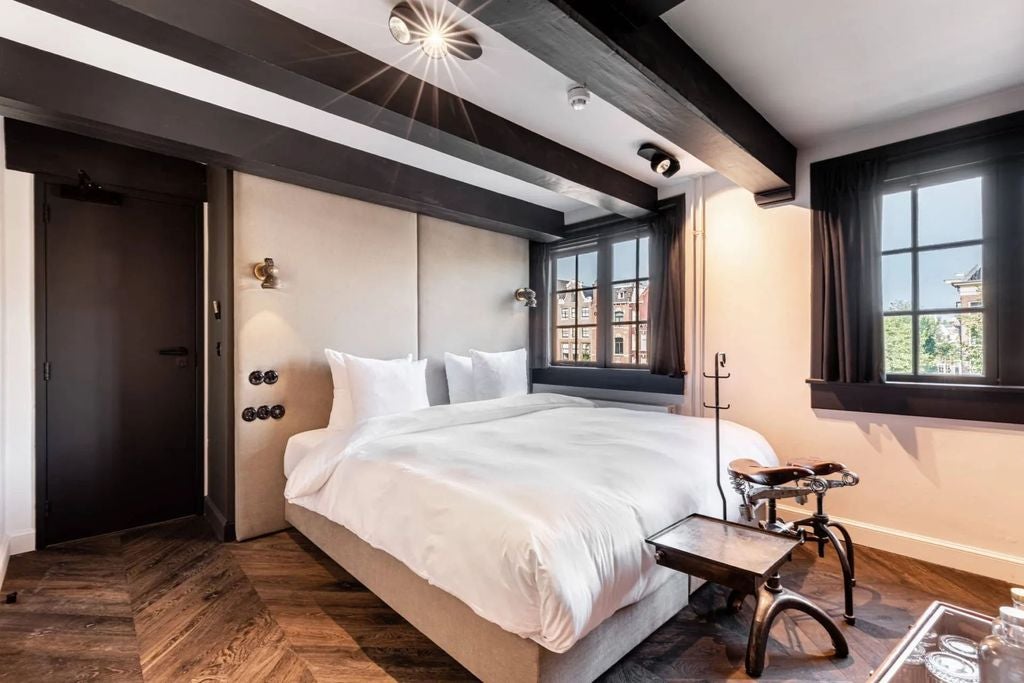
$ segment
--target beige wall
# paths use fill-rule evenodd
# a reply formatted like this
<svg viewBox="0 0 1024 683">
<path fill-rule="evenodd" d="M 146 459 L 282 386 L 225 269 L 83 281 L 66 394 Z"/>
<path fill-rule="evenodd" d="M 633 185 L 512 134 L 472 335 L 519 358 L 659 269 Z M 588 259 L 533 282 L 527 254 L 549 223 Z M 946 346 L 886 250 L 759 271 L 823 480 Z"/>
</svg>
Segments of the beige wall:
<svg viewBox="0 0 1024 683">
<path fill-rule="evenodd" d="M 856 522 L 851 528 L 857 541 L 957 567 L 1024 582 L 1024 536 L 1020 523 L 1024 502 L 1020 493 L 1024 474 L 1024 428 L 973 422 L 811 410 L 808 384 L 810 337 L 810 211 L 793 205 L 764 211 L 756 207 L 751 195 L 718 175 L 705 179 L 707 250 L 706 319 L 706 357 L 718 350 L 727 351 L 733 378 L 724 384 L 725 400 L 733 404 L 728 418 L 762 431 L 781 457 L 819 457 L 840 459 L 863 477 L 857 488 L 830 492 L 827 503 L 830 513 Z"/>
<path fill-rule="evenodd" d="M 331 408 L 332 384 L 323 349 L 329 347 L 360 355 L 389 358 L 417 353 L 417 228 L 414 214 L 239 173 L 235 173 L 236 362 L 236 531 L 240 539 L 285 527 L 282 460 L 286 440 L 291 434 L 326 426 Z M 253 265 L 268 256 L 280 267 L 282 286 L 277 290 L 263 290 L 252 274 Z M 244 423 L 239 416 L 244 407 L 283 403 L 288 411 L 283 419 Z M 248 384 L 247 375 L 254 369 L 279 371 L 281 380 L 274 386 Z"/>
<path fill-rule="evenodd" d="M 444 352 L 467 354 L 470 348 L 493 352 L 518 349 L 527 345 L 530 310 L 513 299 L 515 288 L 529 286 L 529 244 L 527 240 L 424 216 L 419 216 L 419 337 L 420 357 L 428 359 L 428 390 L 432 405 L 449 402 L 443 359 Z"/>
</svg>

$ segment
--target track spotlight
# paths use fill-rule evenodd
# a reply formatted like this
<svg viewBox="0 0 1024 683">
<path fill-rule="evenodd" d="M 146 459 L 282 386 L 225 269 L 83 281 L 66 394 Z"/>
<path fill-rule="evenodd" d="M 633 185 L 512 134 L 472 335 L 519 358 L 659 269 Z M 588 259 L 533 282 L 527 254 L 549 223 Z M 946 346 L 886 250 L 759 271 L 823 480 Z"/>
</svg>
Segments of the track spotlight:
<svg viewBox="0 0 1024 683">
<path fill-rule="evenodd" d="M 680 170 L 680 162 L 674 157 L 657 147 L 649 143 L 645 143 L 638 149 L 637 155 L 650 162 L 651 169 L 669 179 Z"/>
</svg>

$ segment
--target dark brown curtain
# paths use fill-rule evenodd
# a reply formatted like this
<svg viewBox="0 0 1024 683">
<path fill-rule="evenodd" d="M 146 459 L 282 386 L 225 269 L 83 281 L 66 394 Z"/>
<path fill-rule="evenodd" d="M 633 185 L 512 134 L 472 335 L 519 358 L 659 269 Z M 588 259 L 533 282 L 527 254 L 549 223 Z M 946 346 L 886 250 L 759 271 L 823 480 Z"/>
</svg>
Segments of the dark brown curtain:
<svg viewBox="0 0 1024 683">
<path fill-rule="evenodd" d="M 884 380 L 884 362 L 882 349 L 881 282 L 881 186 L 883 175 L 883 163 L 876 160 L 861 161 L 826 161 L 811 165 L 812 248 L 813 270 L 812 378 L 843 383 L 876 383 Z"/>
<path fill-rule="evenodd" d="M 651 224 L 650 258 L 651 286 L 650 336 L 651 348 L 650 366 L 652 374 L 682 377 L 685 371 L 684 353 L 685 349 L 684 307 L 685 303 L 685 244 L 683 204 L 681 200 L 661 209 Z"/>
<path fill-rule="evenodd" d="M 546 368 L 549 364 L 549 326 L 550 316 L 549 307 L 550 303 L 549 280 L 550 267 L 549 260 L 549 246 L 545 243 L 531 242 L 529 249 L 529 286 L 537 294 L 537 307 L 530 311 L 531 322 L 529 330 L 529 360 L 531 368 Z"/>
</svg>

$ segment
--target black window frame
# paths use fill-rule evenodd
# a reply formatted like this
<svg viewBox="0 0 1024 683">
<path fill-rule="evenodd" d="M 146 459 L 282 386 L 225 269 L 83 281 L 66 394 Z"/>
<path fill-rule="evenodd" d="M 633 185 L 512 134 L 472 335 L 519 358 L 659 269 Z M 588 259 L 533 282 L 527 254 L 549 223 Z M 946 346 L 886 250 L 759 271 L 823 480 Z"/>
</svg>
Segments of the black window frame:
<svg viewBox="0 0 1024 683">
<path fill-rule="evenodd" d="M 912 330 L 911 349 L 913 371 L 909 373 L 885 373 L 885 383 L 922 383 L 976 385 L 994 385 L 998 383 L 998 326 L 996 289 L 985 284 L 985 273 L 995 273 L 998 266 L 996 251 L 998 216 L 995 187 L 997 180 L 992 164 L 980 163 L 953 169 L 919 174 L 886 182 L 881 194 L 885 196 L 909 191 L 911 200 L 911 245 L 907 247 L 880 251 L 882 260 L 887 256 L 906 254 L 911 257 L 911 304 L 909 309 L 897 311 L 882 310 L 882 318 L 910 317 Z M 920 308 L 920 255 L 924 253 L 979 245 L 982 249 L 982 285 L 983 307 L 970 309 L 970 314 L 983 314 L 983 358 L 984 372 L 980 375 L 960 375 L 920 372 L 920 317 L 931 315 L 954 315 L 965 311 L 955 307 L 936 309 Z M 980 238 L 923 245 L 919 244 L 919 190 L 973 178 L 982 178 L 982 234 Z"/>
<path fill-rule="evenodd" d="M 982 170 L 991 178 L 985 190 L 984 206 L 991 210 L 986 211 L 983 238 L 991 244 L 982 259 L 986 316 L 986 353 L 994 354 L 983 381 L 972 381 L 970 376 L 928 376 L 924 382 L 919 377 L 884 377 L 884 381 L 844 383 L 813 377 L 820 369 L 821 340 L 812 333 L 811 379 L 809 379 L 812 409 L 877 413 L 1024 425 L 1024 330 L 1024 242 L 1024 112 L 1018 112 L 816 163 L 854 163 L 873 160 L 884 165 L 882 194 L 916 179 L 929 180 Z M 813 279 L 815 301 L 822 297 L 822 280 Z"/>
<path fill-rule="evenodd" d="M 650 225 L 644 223 L 631 225 L 621 229 L 606 231 L 582 240 L 574 240 L 561 247 L 552 248 L 546 265 L 552 286 L 548 295 L 551 308 L 547 343 L 551 352 L 550 368 L 593 368 L 607 370 L 622 370 L 649 373 L 651 348 L 650 320 L 635 319 L 614 323 L 612 293 L 616 284 L 634 283 L 637 308 L 639 308 L 639 282 L 647 282 L 650 288 L 650 263 L 647 269 L 647 277 L 640 277 L 640 257 L 639 240 L 651 237 Z M 647 364 L 613 362 L 614 326 L 635 326 L 637 342 L 636 357 L 639 361 L 640 325 L 647 325 Z M 635 239 L 635 278 L 612 281 L 613 245 Z M 594 287 L 581 286 L 579 280 L 579 255 L 597 253 L 597 281 Z M 576 286 L 570 289 L 558 289 L 557 260 L 571 256 L 576 258 L 575 270 Z M 577 297 L 572 325 L 562 320 L 557 303 L 558 295 L 572 293 Z M 596 323 L 581 323 L 580 293 L 591 290 L 595 291 L 596 305 L 591 304 L 591 310 L 596 316 Z M 580 331 L 587 328 L 594 330 L 589 341 L 596 350 L 592 361 L 579 360 Z M 563 329 L 573 329 L 577 332 L 569 340 L 574 349 L 574 361 L 558 360 L 562 342 L 561 333 Z"/>
</svg>

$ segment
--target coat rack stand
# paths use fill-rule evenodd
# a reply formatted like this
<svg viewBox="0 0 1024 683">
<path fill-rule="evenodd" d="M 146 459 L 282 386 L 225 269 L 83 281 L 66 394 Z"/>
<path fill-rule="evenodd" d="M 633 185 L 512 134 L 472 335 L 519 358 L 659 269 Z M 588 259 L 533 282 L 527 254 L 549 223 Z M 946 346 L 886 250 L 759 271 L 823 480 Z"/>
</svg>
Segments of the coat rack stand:
<svg viewBox="0 0 1024 683">
<path fill-rule="evenodd" d="M 721 411 L 730 409 L 731 404 L 721 405 L 720 398 L 720 381 L 731 378 L 731 373 L 721 374 L 726 365 L 726 354 L 718 351 L 715 355 L 714 368 L 714 374 L 703 373 L 704 378 L 714 380 L 714 404 L 703 403 L 703 408 L 715 410 L 715 473 L 716 483 L 722 502 L 722 520 L 727 522 L 727 501 L 721 480 L 722 471 L 721 466 L 720 439 L 720 415 Z"/>
</svg>

